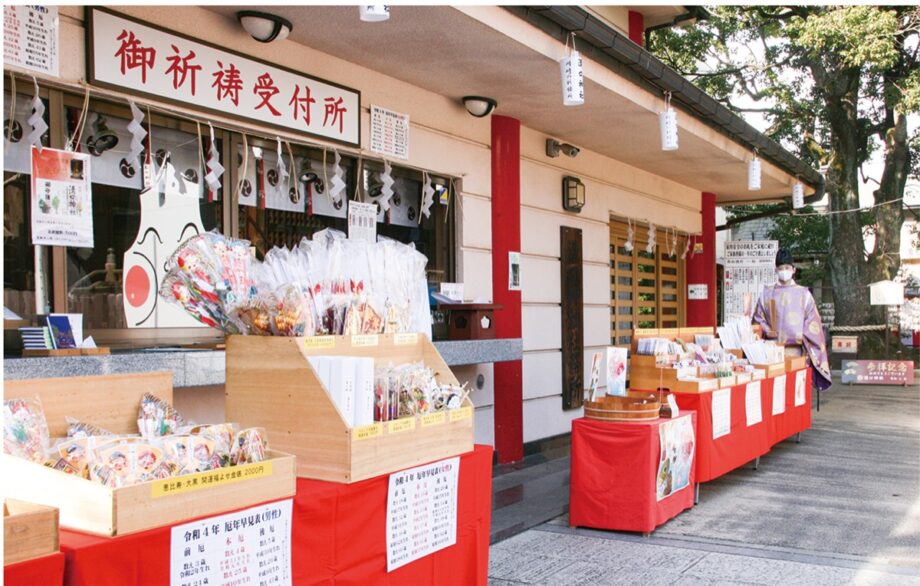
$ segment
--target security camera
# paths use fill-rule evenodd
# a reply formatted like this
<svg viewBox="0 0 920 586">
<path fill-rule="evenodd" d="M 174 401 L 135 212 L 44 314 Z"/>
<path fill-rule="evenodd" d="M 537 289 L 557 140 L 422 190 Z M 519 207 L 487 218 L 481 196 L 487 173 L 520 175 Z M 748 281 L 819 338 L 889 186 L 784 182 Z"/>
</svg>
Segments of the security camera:
<svg viewBox="0 0 920 586">
<path fill-rule="evenodd" d="M 555 158 L 559 156 L 560 152 L 569 157 L 574 158 L 579 154 L 580 150 L 578 147 L 567 143 L 561 143 L 554 139 L 547 139 L 546 144 L 546 155 L 551 158 Z"/>
<path fill-rule="evenodd" d="M 561 151 L 567 156 L 573 158 L 577 157 L 581 150 L 577 147 L 566 143 L 561 145 Z"/>
</svg>

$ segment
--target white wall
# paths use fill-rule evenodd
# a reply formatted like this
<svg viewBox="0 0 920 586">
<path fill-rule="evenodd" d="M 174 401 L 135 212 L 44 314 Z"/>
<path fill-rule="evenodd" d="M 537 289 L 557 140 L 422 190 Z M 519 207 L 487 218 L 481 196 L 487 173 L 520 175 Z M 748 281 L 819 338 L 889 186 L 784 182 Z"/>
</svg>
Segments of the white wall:
<svg viewBox="0 0 920 586">
<path fill-rule="evenodd" d="M 568 432 L 571 419 L 581 415 L 581 410 L 561 411 L 559 228 L 566 224 L 583 230 L 586 379 L 590 374 L 591 355 L 609 344 L 608 221 L 611 215 L 655 222 L 659 227 L 672 226 L 687 232 L 700 231 L 699 192 L 592 152 L 584 151 L 575 159 L 545 157 L 545 135 L 523 127 L 521 137 L 522 262 L 524 362 L 524 442 Z M 176 7 L 125 6 L 116 8 L 125 14 L 221 45 L 243 53 L 361 90 L 362 94 L 362 144 L 368 144 L 370 103 L 410 114 L 411 132 L 410 165 L 459 178 L 460 205 L 454 208 L 461 216 L 458 237 L 458 280 L 465 282 L 466 297 L 491 299 L 491 230 L 491 205 L 490 119 L 472 119 L 456 100 L 430 92 L 354 64 L 294 43 L 260 44 L 240 34 L 237 22 L 197 7 L 182 7 L 181 19 L 176 17 Z M 61 82 L 81 92 L 79 81 L 85 77 L 83 7 L 61 6 Z M 493 444 L 493 366 L 481 365 L 456 368 L 457 378 L 474 386 L 478 374 L 484 375 L 484 388 L 471 393 L 476 408 L 475 441 Z M 561 177 L 572 174 L 580 177 L 586 186 L 587 204 L 580 214 L 564 213 L 561 207 Z M 259 132 L 260 127 L 217 117 L 213 120 Z M 281 137 L 316 144 L 314 140 L 283 132 Z M 193 109 L 161 105 L 194 116 Z M 114 92 L 98 92 L 121 99 L 127 96 Z"/>
</svg>

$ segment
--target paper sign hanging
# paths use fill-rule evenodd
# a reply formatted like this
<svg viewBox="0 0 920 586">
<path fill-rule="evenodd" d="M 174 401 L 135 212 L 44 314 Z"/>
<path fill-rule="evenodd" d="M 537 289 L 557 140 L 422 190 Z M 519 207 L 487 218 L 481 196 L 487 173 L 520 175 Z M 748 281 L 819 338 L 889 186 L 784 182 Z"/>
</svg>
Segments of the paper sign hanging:
<svg viewBox="0 0 920 586">
<path fill-rule="evenodd" d="M 509 252 L 509 282 L 508 289 L 511 291 L 521 291 L 521 274 L 520 265 L 521 261 L 520 252 Z"/>
<path fill-rule="evenodd" d="M 375 203 L 365 203 L 354 201 L 348 201 L 348 239 L 357 240 L 364 240 L 371 243 L 376 242 L 377 206 Z"/>
<path fill-rule="evenodd" d="M 449 459 L 391 474 L 389 478 L 386 519 L 387 572 L 390 572 L 413 561 L 456 543 L 458 481 L 460 457 Z"/>
<path fill-rule="evenodd" d="M 31 212 L 32 244 L 90 248 L 94 246 L 93 231 L 92 198 L 90 179 L 90 155 L 48 148 L 40 150 L 33 146 L 31 152 Z"/>
<path fill-rule="evenodd" d="M 793 209 L 799 209 L 805 206 L 804 199 L 804 187 L 801 182 L 797 182 L 793 185 L 792 194 L 792 205 Z"/>
<path fill-rule="evenodd" d="M 409 160 L 409 134 L 410 130 L 409 115 L 392 111 L 375 105 L 370 105 L 371 118 L 370 147 L 372 151 L 388 156 L 405 160 Z"/>
<path fill-rule="evenodd" d="M 234 577 L 242 584 L 271 584 L 281 586 L 292 584 L 292 547 L 291 538 L 293 501 L 288 499 L 172 527 L 170 537 L 170 585 L 175 586 L 189 586 L 231 584 Z"/>
<path fill-rule="evenodd" d="M 746 385 L 745 392 L 745 403 L 746 423 L 748 427 L 762 422 L 761 383 L 761 381 L 754 381 Z"/>
<path fill-rule="evenodd" d="M 22 68 L 57 77 L 59 76 L 59 22 L 58 7 L 50 5 L 26 5 L 24 6 L 4 6 L 4 64 Z"/>
<path fill-rule="evenodd" d="M 659 426 L 659 439 L 660 443 L 658 472 L 656 476 L 656 500 L 659 501 L 689 486 L 695 451 L 694 429 L 689 414 L 681 417 L 662 422 Z"/>
<path fill-rule="evenodd" d="M 786 375 L 784 374 L 773 378 L 772 401 L 772 407 L 771 412 L 774 417 L 785 412 L 786 390 Z"/>
<path fill-rule="evenodd" d="M 708 299 L 708 284 L 688 284 L 688 299 L 693 300 L 704 300 Z"/>
<path fill-rule="evenodd" d="M 578 51 L 572 50 L 568 57 L 560 59 L 560 67 L 562 80 L 563 98 L 563 104 L 567 106 L 572 106 L 583 105 L 585 100 L 583 62 L 581 55 Z"/>
<path fill-rule="evenodd" d="M 712 436 L 714 440 L 729 434 L 731 431 L 731 388 L 712 391 L 712 403 L 711 407 L 712 427 Z"/>
</svg>

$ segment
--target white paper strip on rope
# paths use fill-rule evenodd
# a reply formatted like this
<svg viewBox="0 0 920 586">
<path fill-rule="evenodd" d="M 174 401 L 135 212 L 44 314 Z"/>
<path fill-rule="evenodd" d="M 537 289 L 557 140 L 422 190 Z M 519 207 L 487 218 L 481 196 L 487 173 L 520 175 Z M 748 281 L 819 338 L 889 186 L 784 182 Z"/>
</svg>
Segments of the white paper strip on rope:
<svg viewBox="0 0 920 586">
<path fill-rule="evenodd" d="M 214 133 L 213 127 L 209 122 L 209 142 L 206 166 L 208 171 L 205 177 L 205 180 L 210 190 L 215 194 L 215 198 L 221 187 L 221 183 L 220 178 L 223 174 L 225 170 L 220 161 L 220 155 L 218 151 Z"/>
<path fill-rule="evenodd" d="M 649 254 L 654 254 L 655 250 L 656 242 L 656 235 L 657 233 L 656 226 L 652 223 L 650 221 L 648 229 L 648 240 L 646 248 L 646 252 Z"/>
<path fill-rule="evenodd" d="M 10 130 L 9 107 L 11 96 L 8 92 L 4 96 L 3 130 L 4 142 L 4 152 L 3 159 L 5 172 L 31 174 L 31 147 L 25 139 L 26 135 L 25 131 L 32 108 L 30 100 L 25 96 L 17 95 L 13 114 L 12 132 Z"/>
<path fill-rule="evenodd" d="M 28 120 L 31 131 L 27 138 L 28 145 L 36 147 L 40 153 L 43 147 L 41 142 L 41 138 L 49 128 L 44 119 L 45 108 L 44 104 L 39 95 L 38 81 L 33 78 L 34 88 L 34 94 L 31 103 L 32 113 Z"/>
<path fill-rule="evenodd" d="M 341 157 L 337 150 L 333 149 L 334 160 L 332 177 L 330 180 L 331 185 L 327 186 L 328 192 L 334 204 L 338 204 L 343 201 L 342 195 L 345 190 L 346 186 L 344 179 L 344 170 L 341 165 Z"/>
<path fill-rule="evenodd" d="M 421 212 L 419 216 L 419 224 L 421 221 L 421 216 L 424 215 L 428 219 L 430 216 L 430 209 L 434 202 L 435 192 L 430 175 L 426 172 L 423 172 L 423 186 L 421 208 Z"/>
<path fill-rule="evenodd" d="M 336 167 L 332 164 L 327 164 L 324 171 L 322 161 L 309 160 L 309 164 L 304 163 L 304 171 L 309 165 L 309 172 L 315 173 L 319 179 L 309 185 L 304 192 L 309 214 L 330 217 L 347 218 L 347 208 L 345 200 L 340 197 L 337 201 L 333 201 L 326 192 L 330 186 L 324 183 L 327 177 L 330 184 L 334 181 Z"/>
<path fill-rule="evenodd" d="M 148 133 L 142 124 L 144 118 L 144 114 L 136 105 L 133 101 L 129 100 L 129 107 L 132 114 L 132 119 L 127 126 L 127 130 L 131 136 L 130 149 L 124 160 L 132 167 L 136 175 L 141 169 L 139 155 L 145 150 L 144 141 Z"/>
<path fill-rule="evenodd" d="M 384 170 L 380 175 L 381 186 L 380 195 L 374 199 L 378 204 L 380 208 L 383 212 L 389 212 L 391 205 L 391 201 L 394 195 L 394 180 L 392 176 L 392 168 L 388 160 L 384 160 Z"/>
<path fill-rule="evenodd" d="M 563 104 L 566 106 L 574 106 L 583 105 L 585 100 L 584 83 L 584 70 L 582 57 L 575 47 L 575 34 L 571 32 L 566 42 L 567 56 L 559 61 L 563 96 Z M 571 47 L 568 45 L 571 41 Z"/>
</svg>

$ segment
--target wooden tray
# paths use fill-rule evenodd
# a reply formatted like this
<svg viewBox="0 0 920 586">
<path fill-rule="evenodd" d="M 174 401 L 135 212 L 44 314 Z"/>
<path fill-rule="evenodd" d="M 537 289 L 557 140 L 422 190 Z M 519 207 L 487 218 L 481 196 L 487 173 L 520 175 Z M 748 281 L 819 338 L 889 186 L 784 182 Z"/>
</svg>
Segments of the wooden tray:
<svg viewBox="0 0 920 586">
<path fill-rule="evenodd" d="M 330 336 L 314 338 L 292 338 L 272 336 L 231 336 L 227 338 L 226 412 L 228 420 L 266 428 L 273 446 L 297 455 L 297 476 L 339 482 L 350 483 L 464 453 L 473 450 L 473 405 L 469 402 L 457 410 L 407 418 L 355 428 L 349 427 L 308 361 L 308 356 L 319 355 L 375 357 L 375 365 L 421 362 L 432 368 L 439 383 L 459 384 L 427 336 L 417 334 L 363 336 Z"/>
<path fill-rule="evenodd" d="M 790 357 L 788 355 L 785 359 L 785 371 L 788 372 L 799 370 L 806 368 L 807 364 L 807 357 L 803 356 L 799 357 Z"/>
<path fill-rule="evenodd" d="M 3 495 L 59 508 L 61 525 L 100 535 L 120 535 L 177 523 L 192 518 L 206 516 L 294 495 L 296 488 L 294 456 L 271 450 L 264 462 L 139 484 L 115 489 L 7 454 L 0 455 L 3 473 L 1 478 Z M 147 392 L 172 403 L 172 374 L 168 372 L 150 373 L 9 381 L 5 383 L 4 398 L 39 396 L 42 403 L 51 437 L 66 437 L 66 415 L 97 425 L 116 433 L 137 433 L 137 413 L 142 395 Z M 183 483 L 211 476 L 215 471 L 219 476 L 212 482 L 180 487 L 173 490 L 164 487 L 164 483 Z M 271 445 L 274 440 L 269 433 L 268 440 Z"/>
<path fill-rule="evenodd" d="M 14 499 L 4 499 L 4 565 L 16 563 L 55 553 L 59 550 L 58 509 Z M 4 469 L 4 474 L 9 474 L 8 470 Z"/>
<path fill-rule="evenodd" d="M 50 357 L 73 356 L 100 355 L 107 355 L 111 354 L 110 348 L 106 347 L 99 347 L 97 348 L 84 348 L 62 349 L 25 349 L 21 352 L 23 357 Z"/>
<path fill-rule="evenodd" d="M 785 363 L 781 362 L 780 363 L 768 364 L 755 364 L 753 365 L 756 369 L 764 371 L 766 377 L 771 378 L 782 374 L 786 371 L 785 367 Z"/>
<path fill-rule="evenodd" d="M 627 391 L 626 396 L 606 396 L 597 401 L 586 401 L 584 408 L 585 418 L 607 421 L 650 421 L 658 419 L 661 404 L 657 393 L 651 393 L 639 391 Z"/>
<path fill-rule="evenodd" d="M 753 380 L 751 373 L 734 373 L 735 380 L 732 386 L 737 385 L 749 383 Z"/>
</svg>

